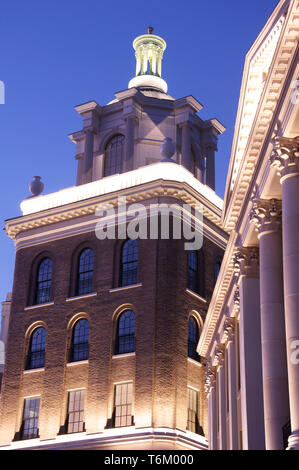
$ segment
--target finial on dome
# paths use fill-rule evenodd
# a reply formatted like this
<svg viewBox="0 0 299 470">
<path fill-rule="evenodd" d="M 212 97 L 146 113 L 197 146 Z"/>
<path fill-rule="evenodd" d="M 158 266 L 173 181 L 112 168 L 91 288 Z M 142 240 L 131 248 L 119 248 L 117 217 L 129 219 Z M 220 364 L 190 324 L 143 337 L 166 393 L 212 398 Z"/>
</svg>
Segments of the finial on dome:
<svg viewBox="0 0 299 470">
<path fill-rule="evenodd" d="M 166 48 L 166 42 L 160 36 L 152 34 L 154 28 L 150 26 L 147 29 L 147 34 L 139 36 L 133 41 L 133 47 L 135 51 L 136 61 L 136 75 L 129 83 L 128 88 L 139 88 L 137 87 L 158 89 L 160 91 L 167 93 L 167 84 L 161 77 L 161 70 L 163 54 Z"/>
</svg>

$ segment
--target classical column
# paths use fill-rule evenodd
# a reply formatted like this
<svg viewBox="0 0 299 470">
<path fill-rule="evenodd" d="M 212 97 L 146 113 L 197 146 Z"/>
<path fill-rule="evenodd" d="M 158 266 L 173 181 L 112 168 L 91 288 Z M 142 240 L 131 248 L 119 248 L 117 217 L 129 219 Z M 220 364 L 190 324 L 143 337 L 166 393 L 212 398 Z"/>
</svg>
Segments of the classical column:
<svg viewBox="0 0 299 470">
<path fill-rule="evenodd" d="M 85 141 L 84 156 L 83 171 L 82 184 L 87 183 L 92 181 L 93 156 L 94 136 L 93 129 L 91 128 L 86 128 L 85 131 Z"/>
<path fill-rule="evenodd" d="M 207 368 L 205 379 L 205 390 L 207 394 L 208 398 L 208 434 L 209 450 L 217 450 L 217 419 L 216 396 L 216 368 L 211 366 Z"/>
<path fill-rule="evenodd" d="M 187 122 L 183 124 L 182 125 L 182 165 L 190 171 L 191 171 L 191 127 L 189 122 Z"/>
<path fill-rule="evenodd" d="M 264 431 L 264 420 L 262 370 L 261 334 L 260 313 L 259 274 L 258 264 L 259 256 L 257 248 L 251 247 L 249 248 L 238 248 L 234 258 L 235 273 L 238 278 L 240 297 L 240 312 L 239 327 L 240 349 L 240 368 L 241 390 L 241 411 L 243 450 L 260 450 L 265 448 Z"/>
<path fill-rule="evenodd" d="M 228 375 L 228 387 L 229 417 L 229 436 L 230 450 L 238 450 L 238 428 L 237 405 L 237 396 L 236 357 L 235 334 L 235 318 L 228 318 L 225 320 L 224 329 L 225 339 L 227 343 Z"/>
<path fill-rule="evenodd" d="M 276 139 L 276 145 L 271 160 L 273 166 L 276 166 L 281 177 L 282 191 L 282 219 L 283 253 L 284 291 L 286 339 L 288 365 L 289 397 L 290 404 L 291 426 L 291 435 L 289 438 L 289 448 L 299 450 L 299 400 L 298 396 L 299 390 L 299 284 L 298 276 L 299 258 L 299 243 L 298 239 L 299 227 L 299 137 L 289 138 L 280 137 Z"/>
<path fill-rule="evenodd" d="M 134 169 L 134 134 L 135 120 L 135 116 L 128 116 L 125 118 L 126 126 L 126 131 L 125 148 L 125 152 L 124 171 L 130 171 Z"/>
<path fill-rule="evenodd" d="M 226 450 L 227 446 L 226 427 L 226 420 L 227 416 L 226 405 L 226 394 L 225 371 L 224 365 L 225 351 L 225 346 L 222 344 L 218 344 L 216 348 L 215 357 L 215 361 L 217 368 L 217 381 L 218 403 L 218 408 L 219 430 L 219 450 Z"/>
<path fill-rule="evenodd" d="M 261 329 L 263 372 L 263 388 L 264 404 L 266 450 L 280 450 L 284 448 L 282 429 L 289 419 L 289 409 L 287 365 L 285 331 L 282 256 L 281 221 L 281 201 L 274 199 L 270 200 L 255 200 L 251 214 L 251 220 L 256 224 L 260 246 L 260 294 L 261 316 Z"/>
</svg>

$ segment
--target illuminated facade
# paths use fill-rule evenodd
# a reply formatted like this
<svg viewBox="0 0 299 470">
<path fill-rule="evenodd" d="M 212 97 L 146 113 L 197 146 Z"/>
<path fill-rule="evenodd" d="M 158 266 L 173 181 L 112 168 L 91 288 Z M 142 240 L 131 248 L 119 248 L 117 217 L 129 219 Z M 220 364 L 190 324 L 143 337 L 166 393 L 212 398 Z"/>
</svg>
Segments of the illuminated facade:
<svg viewBox="0 0 299 470">
<path fill-rule="evenodd" d="M 205 361 L 195 353 L 227 241 L 227 236 L 221 225 L 222 201 L 215 193 L 215 155 L 218 137 L 225 129 L 217 119 L 203 121 L 197 114 L 203 106 L 191 95 L 177 100 L 167 94 L 167 85 L 161 76 L 161 60 L 167 43 L 150 30 L 134 41 L 136 56 L 136 77 L 130 81 L 128 89 L 115 94 L 116 98 L 104 107 L 93 101 L 75 107 L 83 122 L 82 130 L 69 135 L 75 144 L 78 167 L 76 186 L 41 196 L 38 177 L 32 185 L 33 196 L 21 202 L 22 216 L 6 222 L 6 232 L 15 241 L 16 259 L 9 328 L 6 344 L 6 359 L 1 391 L 0 448 L 100 449 L 207 449 L 208 421 L 207 400 L 204 389 Z M 100 240 L 96 235 L 99 206 L 118 209 L 118 228 L 124 229 L 134 216 L 128 213 L 126 223 L 120 199 L 130 205 L 142 204 L 146 209 L 160 204 L 201 205 L 204 224 L 202 249 L 186 252 L 183 239 L 141 239 L 136 241 L 122 237 Z"/>
<path fill-rule="evenodd" d="M 299 252 L 298 236 L 299 218 L 299 147 L 298 66 L 299 0 L 281 0 L 270 17 L 246 57 L 245 65 L 222 216 L 223 227 L 230 236 L 199 344 L 198 353 L 207 359 L 206 388 L 209 405 L 209 449 L 299 449 L 299 289 L 298 274 Z"/>
</svg>

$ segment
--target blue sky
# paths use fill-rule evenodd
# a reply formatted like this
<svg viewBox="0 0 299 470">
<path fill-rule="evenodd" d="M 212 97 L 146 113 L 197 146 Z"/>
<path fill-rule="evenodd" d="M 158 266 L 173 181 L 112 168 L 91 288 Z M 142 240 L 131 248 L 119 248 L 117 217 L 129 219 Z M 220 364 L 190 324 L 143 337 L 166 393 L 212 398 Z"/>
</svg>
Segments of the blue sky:
<svg viewBox="0 0 299 470">
<path fill-rule="evenodd" d="M 34 175 L 41 175 L 45 184 L 44 194 L 75 184 L 76 166 L 74 159 L 74 146 L 66 135 L 81 128 L 80 118 L 74 110 L 75 105 L 94 99 L 102 106 L 114 98 L 114 93 L 126 88 L 135 71 L 135 60 L 132 42 L 135 37 L 146 32 L 147 25 L 154 26 L 154 33 L 162 36 L 167 42 L 162 68 L 162 76 L 168 82 L 169 94 L 177 98 L 192 94 L 205 106 L 199 115 L 205 119 L 217 117 L 228 129 L 220 139 L 217 157 L 216 192 L 223 196 L 243 70 L 245 55 L 278 2 L 274 0 L 252 0 L 248 3 L 237 0 L 187 0 L 115 1 L 89 0 L 11 0 L 1 4 L 0 31 L 0 78 L 6 86 L 6 103 L 0 106 L 0 149 L 1 181 L 0 216 L 4 228 L 4 220 L 20 215 L 19 203 L 29 195 L 28 185 Z M 0 301 L 5 299 L 6 294 L 12 287 L 14 256 L 14 243 L 0 230 Z"/>
</svg>

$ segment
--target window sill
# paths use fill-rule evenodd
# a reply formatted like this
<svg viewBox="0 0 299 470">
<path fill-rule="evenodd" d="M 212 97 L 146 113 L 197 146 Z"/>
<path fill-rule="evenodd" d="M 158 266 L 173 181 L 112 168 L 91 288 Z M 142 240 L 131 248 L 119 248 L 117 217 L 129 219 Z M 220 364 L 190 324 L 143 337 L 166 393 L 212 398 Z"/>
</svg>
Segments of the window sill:
<svg viewBox="0 0 299 470">
<path fill-rule="evenodd" d="M 38 308 L 45 307 L 49 306 L 54 305 L 54 301 L 49 302 L 45 303 L 29 306 L 25 307 L 24 310 L 25 311 L 34 309 Z"/>
<path fill-rule="evenodd" d="M 136 355 L 135 351 L 130 353 L 116 354 L 112 356 L 112 359 L 121 358 L 128 357 L 132 357 Z"/>
<path fill-rule="evenodd" d="M 23 372 L 23 374 L 28 374 L 36 372 L 46 371 L 45 370 L 44 366 L 43 368 L 27 369 L 26 368 Z"/>
<path fill-rule="evenodd" d="M 69 302 L 77 300 L 84 299 L 91 297 L 94 297 L 98 295 L 97 292 L 92 292 L 94 293 L 91 293 L 83 295 L 71 297 L 66 299 L 66 302 Z"/>
<path fill-rule="evenodd" d="M 139 284 L 135 284 L 122 287 L 114 288 L 109 290 L 110 293 L 120 291 L 131 289 L 135 288 L 140 287 L 144 284 L 141 283 L 137 283 Z"/>
<path fill-rule="evenodd" d="M 190 362 L 198 366 L 202 367 L 202 363 L 193 359 L 189 357 L 187 358 L 188 360 L 188 362 Z"/>
<path fill-rule="evenodd" d="M 202 297 L 198 294 L 189 289 L 186 289 L 186 293 L 190 294 L 191 295 L 195 298 L 205 303 L 207 303 L 207 300 Z"/>
<path fill-rule="evenodd" d="M 81 361 L 68 362 L 67 365 L 66 363 L 67 367 L 77 366 L 76 365 L 88 364 L 89 362 L 89 360 L 83 360 Z"/>
</svg>

